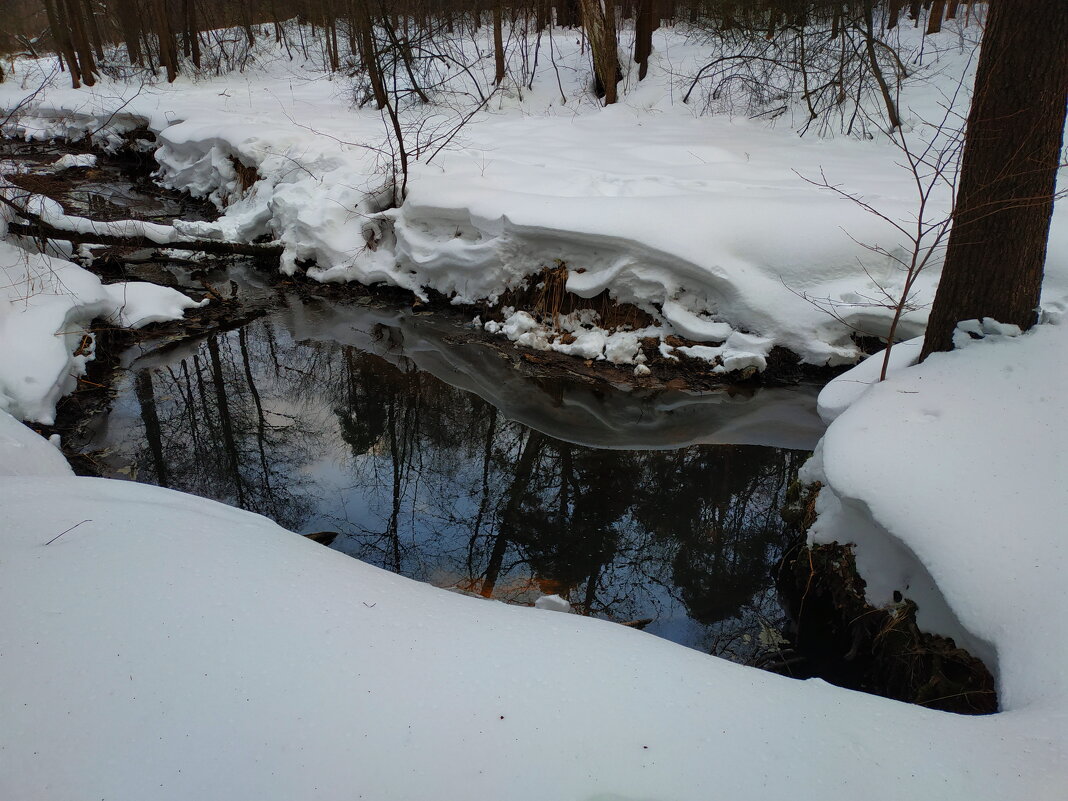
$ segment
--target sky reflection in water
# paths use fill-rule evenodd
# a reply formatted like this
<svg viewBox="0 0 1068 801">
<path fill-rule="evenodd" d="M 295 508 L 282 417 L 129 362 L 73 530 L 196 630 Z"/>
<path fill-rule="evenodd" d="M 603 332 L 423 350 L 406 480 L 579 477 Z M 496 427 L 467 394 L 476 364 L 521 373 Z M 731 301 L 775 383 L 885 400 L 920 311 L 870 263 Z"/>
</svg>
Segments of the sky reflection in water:
<svg viewBox="0 0 1068 801">
<path fill-rule="evenodd" d="M 110 474 L 160 484 L 257 511 L 298 532 L 338 531 L 337 550 L 410 577 L 511 602 L 529 603 L 541 594 L 560 593 L 580 612 L 623 622 L 653 618 L 646 631 L 742 662 L 757 654 L 762 630 L 782 623 L 771 574 L 790 535 L 777 510 L 818 430 L 812 391 L 784 390 L 754 397 L 657 395 L 540 383 L 519 376 L 489 348 L 449 344 L 434 322 L 374 309 L 312 307 L 293 303 L 276 315 L 177 349 L 132 354 L 112 413 L 101 421 L 91 445 Z M 793 449 L 747 444 L 686 444 L 690 442 L 770 441 L 792 445 Z"/>
</svg>

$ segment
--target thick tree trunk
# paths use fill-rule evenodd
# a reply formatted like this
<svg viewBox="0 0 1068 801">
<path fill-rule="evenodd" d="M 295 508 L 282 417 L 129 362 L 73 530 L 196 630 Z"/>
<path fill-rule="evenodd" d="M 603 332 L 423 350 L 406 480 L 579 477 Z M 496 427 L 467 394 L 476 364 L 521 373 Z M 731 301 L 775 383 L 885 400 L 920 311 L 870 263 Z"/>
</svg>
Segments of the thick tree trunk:
<svg viewBox="0 0 1068 801">
<path fill-rule="evenodd" d="M 169 0 L 153 0 L 153 13 L 158 42 L 160 65 L 166 68 L 168 82 L 172 82 L 176 79 L 178 72 L 178 62 L 177 51 L 171 17 Z"/>
<path fill-rule="evenodd" d="M 127 52 L 131 64 L 140 66 L 142 62 L 142 53 L 139 40 L 142 30 L 139 13 L 133 0 L 119 0 L 116 5 L 116 12 L 123 35 Z"/>
<path fill-rule="evenodd" d="M 571 28 L 576 27 L 580 24 L 580 15 L 579 0 L 562 0 L 557 7 L 557 22 L 562 27 L 567 27 Z"/>
<path fill-rule="evenodd" d="M 374 29 L 373 16 L 366 2 L 360 2 L 356 10 L 357 16 L 355 22 L 358 29 L 362 60 L 370 81 L 377 108 L 381 109 L 387 106 L 388 100 L 378 58 L 378 54 L 374 36 Z"/>
<path fill-rule="evenodd" d="M 599 88 L 598 94 L 603 93 L 605 106 L 617 102 L 617 83 L 619 71 L 617 42 L 614 25 L 610 26 L 600 0 L 581 0 L 582 20 L 590 45 L 591 55 L 595 74 Z"/>
<path fill-rule="evenodd" d="M 925 34 L 930 35 L 940 32 L 944 13 L 945 13 L 945 0 L 934 0 L 928 14 L 928 23 Z"/>
<path fill-rule="evenodd" d="M 81 78 L 85 86 L 95 86 L 95 76 L 96 68 L 91 44 L 88 33 L 87 22 L 84 16 L 84 8 L 78 0 L 65 0 L 66 14 L 70 29 L 74 47 L 77 52 Z M 63 0 L 57 1 L 63 4 Z"/>
<path fill-rule="evenodd" d="M 962 320 L 989 317 L 1028 329 L 1036 320 L 1068 94 L 1068 3 L 1059 1 L 1035 3 L 1018 0 L 1000 0 L 992 4 L 978 64 L 973 99 L 968 120 L 957 200 L 942 275 L 930 317 L 922 356 L 951 348 L 955 325 Z"/>
</svg>

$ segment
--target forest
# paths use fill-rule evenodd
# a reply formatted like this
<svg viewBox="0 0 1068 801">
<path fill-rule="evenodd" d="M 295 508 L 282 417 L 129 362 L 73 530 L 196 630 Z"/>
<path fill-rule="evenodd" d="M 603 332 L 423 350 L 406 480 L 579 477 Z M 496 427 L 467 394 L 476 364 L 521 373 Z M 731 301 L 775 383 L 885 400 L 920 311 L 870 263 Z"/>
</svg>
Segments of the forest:
<svg viewBox="0 0 1068 801">
<path fill-rule="evenodd" d="M 1068 284 L 1064 133 L 1068 93 L 1068 5 L 1056 0 L 622 0 L 455 3 L 450 0 L 8 0 L 0 32 L 0 595 L 9 613 L 0 624 L 0 794 L 14 798 L 429 799 L 475 794 L 504 799 L 868 798 L 1059 799 L 1068 780 L 1067 705 L 1062 473 L 1068 398 L 1063 360 Z"/>
</svg>

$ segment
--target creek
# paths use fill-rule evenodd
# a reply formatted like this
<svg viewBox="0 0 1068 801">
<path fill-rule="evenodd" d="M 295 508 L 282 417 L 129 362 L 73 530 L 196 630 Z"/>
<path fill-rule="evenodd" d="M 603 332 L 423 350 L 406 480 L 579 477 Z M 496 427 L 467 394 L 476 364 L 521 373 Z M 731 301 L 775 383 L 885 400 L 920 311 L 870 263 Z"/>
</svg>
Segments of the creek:
<svg viewBox="0 0 1068 801">
<path fill-rule="evenodd" d="M 417 580 L 506 602 L 529 604 L 544 595 L 563 595 L 574 612 L 614 620 L 701 650 L 750 664 L 775 656 L 787 620 L 775 584 L 775 570 L 797 531 L 778 514 L 798 470 L 821 434 L 813 385 L 770 389 L 732 386 L 701 392 L 665 387 L 647 389 L 545 369 L 531 375 L 514 349 L 473 335 L 464 317 L 411 308 L 410 302 L 358 292 L 323 298 L 282 285 L 239 263 L 162 263 L 139 251 L 96 260 L 119 278 L 145 277 L 189 289 L 226 285 L 261 316 L 236 326 L 222 320 L 200 336 L 159 332 L 112 356 L 118 365 L 108 378 L 111 400 L 66 444 L 80 451 L 79 465 L 99 475 L 158 484 L 255 511 L 301 534 L 319 533 L 339 551 Z M 64 150 L 6 144 L 4 155 L 21 163 L 23 185 L 59 198 L 70 211 L 99 219 L 211 216 L 203 205 L 131 180 L 120 161 L 53 175 L 46 164 Z"/>
</svg>

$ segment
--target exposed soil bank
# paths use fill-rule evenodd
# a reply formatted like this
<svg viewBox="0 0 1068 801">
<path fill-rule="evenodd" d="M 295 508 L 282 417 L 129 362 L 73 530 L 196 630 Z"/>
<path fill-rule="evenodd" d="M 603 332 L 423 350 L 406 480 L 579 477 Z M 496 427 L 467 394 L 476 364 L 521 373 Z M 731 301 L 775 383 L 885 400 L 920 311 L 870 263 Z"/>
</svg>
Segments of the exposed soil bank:
<svg viewBox="0 0 1068 801">
<path fill-rule="evenodd" d="M 837 685 L 935 709 L 964 714 L 989 714 L 999 711 L 994 678 L 981 660 L 956 645 L 953 639 L 920 631 L 916 622 L 916 603 L 897 595 L 895 604 L 875 609 L 865 598 L 865 581 L 858 575 L 852 544 L 833 544 L 799 545 L 786 553 L 781 566 L 778 583 L 785 607 L 792 620 L 791 643 L 799 658 L 782 665 L 777 671 L 802 678 L 817 676 Z M 815 519 L 814 505 L 820 486 L 791 488 L 792 501 L 784 508 L 783 517 L 806 532 Z"/>
</svg>

